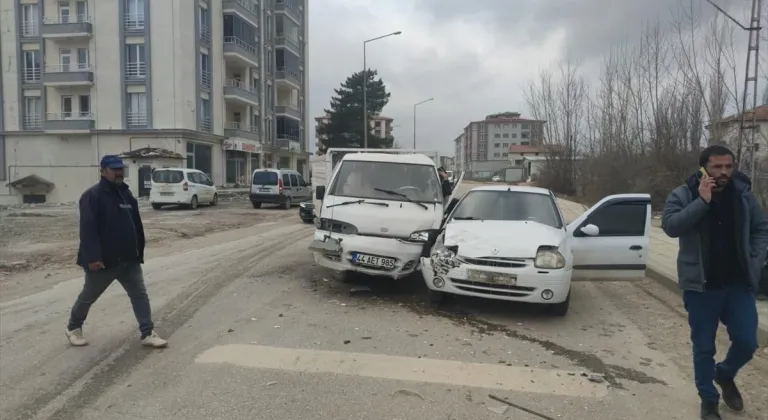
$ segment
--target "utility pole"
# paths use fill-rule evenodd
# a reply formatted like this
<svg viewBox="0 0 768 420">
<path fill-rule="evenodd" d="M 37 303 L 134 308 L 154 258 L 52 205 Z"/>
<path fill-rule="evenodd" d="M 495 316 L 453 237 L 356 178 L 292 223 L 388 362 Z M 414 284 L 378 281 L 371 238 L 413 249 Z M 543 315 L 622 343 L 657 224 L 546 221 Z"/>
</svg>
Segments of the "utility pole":
<svg viewBox="0 0 768 420">
<path fill-rule="evenodd" d="M 366 48 L 368 43 L 388 37 L 402 34 L 401 30 L 370 39 L 363 41 L 363 65 L 364 67 L 362 75 L 363 79 L 363 129 L 364 143 L 363 147 L 367 149 L 368 143 L 368 133 L 370 130 L 370 124 L 368 119 L 367 100 L 367 83 L 368 73 L 366 57 Z"/>
<path fill-rule="evenodd" d="M 756 120 L 756 110 L 758 103 L 759 46 L 761 25 L 760 18 L 762 7 L 762 0 L 752 0 L 751 18 L 748 27 L 742 24 L 711 0 L 706 0 L 720 12 L 742 29 L 748 32 L 748 46 L 745 69 L 745 76 L 738 137 L 737 144 L 737 160 L 741 160 L 742 148 L 744 144 L 746 130 L 750 130 L 748 139 L 747 154 L 749 163 L 750 175 L 754 189 L 757 182 L 756 175 L 757 159 L 759 144 L 757 140 L 757 134 L 759 127 Z M 751 120 L 747 125 L 747 106 L 751 84 L 751 112 Z"/>
</svg>

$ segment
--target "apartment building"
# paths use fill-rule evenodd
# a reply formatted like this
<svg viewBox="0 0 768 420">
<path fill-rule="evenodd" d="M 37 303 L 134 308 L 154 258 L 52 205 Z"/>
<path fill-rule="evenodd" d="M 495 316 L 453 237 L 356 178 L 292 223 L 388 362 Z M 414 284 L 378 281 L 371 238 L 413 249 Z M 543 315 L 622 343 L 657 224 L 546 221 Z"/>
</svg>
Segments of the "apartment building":
<svg viewBox="0 0 768 420">
<path fill-rule="evenodd" d="M 377 137 L 381 138 L 392 137 L 394 119 L 386 116 L 379 115 L 370 117 L 371 134 Z M 316 143 L 315 141 L 316 150 L 320 150 L 323 143 L 324 135 L 320 134 L 319 130 L 322 125 L 327 124 L 330 120 L 330 116 L 326 114 L 326 115 L 319 117 L 315 117 L 316 124 L 315 133 Z"/>
<path fill-rule="evenodd" d="M 103 154 L 125 154 L 127 166 L 126 180 L 137 195 L 147 195 L 152 168 L 168 165 L 168 160 L 154 161 L 151 153 L 131 153 L 145 148 L 163 150 L 162 156 L 178 156 L 176 165 L 200 169 L 218 185 L 248 184 L 251 170 L 262 167 L 283 167 L 307 171 L 307 30 L 308 10 L 306 0 L 0 0 L 0 8 L 7 13 L 0 36 L 0 64 L 3 68 L 0 91 L 4 103 L 0 110 L 0 181 L 9 186 L 0 192 L 0 205 L 30 201 L 69 201 L 77 199 L 84 188 L 98 180 L 97 162 Z"/>
<path fill-rule="evenodd" d="M 484 120 L 470 122 L 459 136 L 454 139 L 456 164 L 456 171 L 465 171 L 467 176 L 478 178 L 488 177 L 500 170 L 510 166 L 510 148 L 516 146 L 541 147 L 543 142 L 542 132 L 545 121 L 521 118 L 521 114 L 517 112 L 505 112 L 486 116 Z"/>
</svg>

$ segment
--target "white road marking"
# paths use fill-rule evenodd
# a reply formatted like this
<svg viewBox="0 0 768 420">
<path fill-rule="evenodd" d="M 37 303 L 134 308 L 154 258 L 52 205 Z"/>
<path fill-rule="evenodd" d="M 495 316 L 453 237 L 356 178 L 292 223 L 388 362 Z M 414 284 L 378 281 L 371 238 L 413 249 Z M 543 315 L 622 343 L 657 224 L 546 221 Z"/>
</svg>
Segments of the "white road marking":
<svg viewBox="0 0 768 420">
<path fill-rule="evenodd" d="M 608 394 L 607 384 L 590 382 L 578 372 L 510 366 L 495 364 L 469 363 L 456 361 L 346 352 L 282 348 L 241 344 L 231 344 L 213 347 L 198 355 L 195 362 L 210 364 L 228 364 L 252 368 L 282 370 L 295 372 L 341 374 L 393 380 L 446 384 L 462 386 L 578 397 L 602 397 Z"/>
</svg>

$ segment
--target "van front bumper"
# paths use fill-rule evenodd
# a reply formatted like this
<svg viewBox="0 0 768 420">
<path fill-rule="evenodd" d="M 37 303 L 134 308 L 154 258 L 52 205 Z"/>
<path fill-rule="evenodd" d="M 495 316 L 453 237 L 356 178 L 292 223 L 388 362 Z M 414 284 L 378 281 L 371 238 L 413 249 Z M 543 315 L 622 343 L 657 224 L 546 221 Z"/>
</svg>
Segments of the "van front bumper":
<svg viewBox="0 0 768 420">
<path fill-rule="evenodd" d="M 250 193 L 250 201 L 254 203 L 279 204 L 284 204 L 287 200 L 288 197 L 286 195 L 278 194 L 256 194 Z"/>
</svg>

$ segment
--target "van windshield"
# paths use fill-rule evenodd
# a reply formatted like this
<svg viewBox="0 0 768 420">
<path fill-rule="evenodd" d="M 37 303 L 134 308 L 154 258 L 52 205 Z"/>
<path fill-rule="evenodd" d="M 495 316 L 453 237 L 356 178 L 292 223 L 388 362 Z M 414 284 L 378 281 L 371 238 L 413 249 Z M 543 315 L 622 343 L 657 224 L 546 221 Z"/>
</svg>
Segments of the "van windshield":
<svg viewBox="0 0 768 420">
<path fill-rule="evenodd" d="M 377 199 L 395 201 L 411 201 L 427 203 L 435 203 L 443 201 L 440 192 L 440 184 L 435 167 L 431 165 L 425 165 L 383 162 L 357 161 L 347 160 L 342 163 L 337 176 L 330 190 L 331 195 L 348 197 Z M 385 191 L 393 191 L 406 196 L 401 198 Z"/>
<path fill-rule="evenodd" d="M 171 184 L 180 183 L 184 180 L 184 176 L 183 171 L 177 170 L 155 170 L 152 175 L 152 182 L 160 184 Z"/>
<path fill-rule="evenodd" d="M 270 171 L 258 171 L 253 174 L 253 180 L 252 185 L 263 185 L 274 186 L 278 184 L 278 177 L 276 172 Z"/>
</svg>

